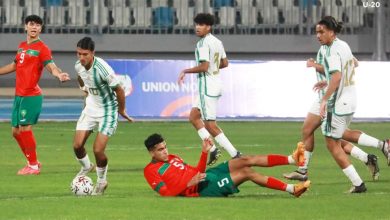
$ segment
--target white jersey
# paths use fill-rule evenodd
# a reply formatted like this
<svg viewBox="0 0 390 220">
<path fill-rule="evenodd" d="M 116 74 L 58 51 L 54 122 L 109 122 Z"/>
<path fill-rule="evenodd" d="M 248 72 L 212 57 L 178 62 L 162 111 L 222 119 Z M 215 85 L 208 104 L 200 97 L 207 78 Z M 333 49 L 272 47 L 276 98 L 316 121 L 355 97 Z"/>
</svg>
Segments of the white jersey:
<svg viewBox="0 0 390 220">
<path fill-rule="evenodd" d="M 222 85 L 220 76 L 219 72 L 219 68 L 221 60 L 222 59 L 226 58 L 226 54 L 222 42 L 210 33 L 204 37 L 199 40 L 196 45 L 195 55 L 198 66 L 201 62 L 205 61 L 209 62 L 209 67 L 207 72 L 203 72 L 198 74 L 199 88 L 199 92 L 207 96 L 212 97 L 217 97 L 221 96 L 222 89 Z"/>
<path fill-rule="evenodd" d="M 331 96 L 328 102 L 329 107 L 331 107 L 336 115 L 349 115 L 354 113 L 356 108 L 356 94 L 354 78 L 353 79 L 355 72 L 354 68 L 355 68 L 353 57 L 354 58 L 350 48 L 347 43 L 341 40 L 336 38 L 333 42 L 327 49 L 325 60 L 325 65 L 324 67 L 328 83 L 329 85 L 330 79 L 330 75 L 335 72 L 342 72 L 341 80 L 338 89 Z"/>
<path fill-rule="evenodd" d="M 119 85 L 119 82 L 113 70 L 104 60 L 100 58 L 95 56 L 93 63 L 90 69 L 86 70 L 84 66 L 83 67 L 79 61 L 76 62 L 75 67 L 76 72 L 80 76 L 84 83 L 85 89 L 88 93 L 86 100 L 86 105 L 83 111 L 86 114 L 90 116 L 97 117 L 110 116 L 118 113 L 118 104 L 116 94 L 112 89 Z"/>
</svg>

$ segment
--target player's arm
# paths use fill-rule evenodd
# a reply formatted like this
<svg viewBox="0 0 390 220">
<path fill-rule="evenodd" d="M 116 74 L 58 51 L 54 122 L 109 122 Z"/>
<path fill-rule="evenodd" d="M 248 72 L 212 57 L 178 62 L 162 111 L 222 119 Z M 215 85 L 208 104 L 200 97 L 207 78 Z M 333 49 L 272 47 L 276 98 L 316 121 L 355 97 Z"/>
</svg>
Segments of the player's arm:
<svg viewBox="0 0 390 220">
<path fill-rule="evenodd" d="M 307 60 L 307 67 L 314 67 L 316 71 L 322 74 L 324 74 L 325 73 L 323 65 L 322 65 L 318 63 L 316 63 L 316 61 L 312 58 L 311 58 Z"/>
<path fill-rule="evenodd" d="M 9 64 L 4 66 L 0 67 L 0 75 L 3 75 L 8 74 L 15 71 L 16 69 L 16 64 L 17 63 L 13 62 Z"/>
<path fill-rule="evenodd" d="M 339 86 L 341 79 L 342 74 L 341 73 L 340 71 L 336 71 L 331 74 L 331 77 L 330 82 L 327 88 L 327 90 L 325 94 L 322 99 L 320 107 L 320 116 L 324 117 L 325 115 L 327 102 L 332 94 L 334 93 Z"/>
<path fill-rule="evenodd" d="M 85 94 L 87 97 L 88 93 L 88 92 L 85 86 L 84 82 L 80 76 L 79 75 L 77 79 L 79 86 L 80 90 L 82 90 Z"/>
<path fill-rule="evenodd" d="M 124 118 L 130 122 L 132 122 L 135 120 L 129 116 L 126 111 L 125 100 L 125 93 L 122 87 L 118 84 L 114 89 L 115 92 L 117 97 L 118 103 L 118 113 Z"/>
<path fill-rule="evenodd" d="M 211 139 L 209 138 L 207 138 L 203 140 L 202 145 L 202 150 L 200 158 L 198 163 L 197 168 L 199 171 L 200 172 L 204 173 L 206 169 L 207 156 L 209 151 L 213 145 L 213 143 Z"/>
<path fill-rule="evenodd" d="M 203 72 L 207 72 L 209 67 L 209 62 L 207 61 L 202 61 L 198 66 L 182 70 L 180 74 L 179 73 L 178 84 L 180 85 L 184 83 L 184 79 L 186 74 L 197 74 Z"/>
<path fill-rule="evenodd" d="M 62 72 L 62 70 L 56 66 L 54 62 L 49 62 L 51 63 L 46 64 L 45 68 L 54 76 L 60 80 L 62 82 L 69 81 L 70 79 L 68 73 Z"/>
<path fill-rule="evenodd" d="M 185 189 L 183 189 L 179 191 L 175 188 L 176 189 L 169 189 L 165 183 L 161 178 L 157 172 L 156 170 L 146 168 L 144 171 L 144 176 L 151 188 L 162 196 L 176 196 L 180 194 L 180 192 L 184 190 Z"/>
<path fill-rule="evenodd" d="M 357 67 L 359 66 L 359 62 L 357 58 L 353 57 L 354 66 Z"/>
<path fill-rule="evenodd" d="M 228 67 L 228 65 L 229 63 L 227 58 L 222 58 L 220 64 L 219 69 L 222 69 Z"/>
</svg>

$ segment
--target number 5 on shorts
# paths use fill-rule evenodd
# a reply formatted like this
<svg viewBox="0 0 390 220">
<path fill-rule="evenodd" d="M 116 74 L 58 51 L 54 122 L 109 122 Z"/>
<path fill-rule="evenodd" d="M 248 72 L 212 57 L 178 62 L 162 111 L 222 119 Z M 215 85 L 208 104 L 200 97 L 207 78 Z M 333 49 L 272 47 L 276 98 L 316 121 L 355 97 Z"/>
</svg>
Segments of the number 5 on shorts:
<svg viewBox="0 0 390 220">
<path fill-rule="evenodd" d="M 224 185 L 229 183 L 229 179 L 227 178 L 223 178 L 223 179 L 217 182 L 218 185 L 221 189 Z"/>
</svg>

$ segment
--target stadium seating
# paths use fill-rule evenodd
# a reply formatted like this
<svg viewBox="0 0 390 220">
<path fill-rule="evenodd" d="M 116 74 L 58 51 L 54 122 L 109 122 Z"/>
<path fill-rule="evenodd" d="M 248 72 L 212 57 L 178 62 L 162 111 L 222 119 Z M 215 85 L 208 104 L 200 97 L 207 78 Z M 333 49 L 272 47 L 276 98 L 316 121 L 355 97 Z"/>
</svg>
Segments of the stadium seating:
<svg viewBox="0 0 390 220">
<path fill-rule="evenodd" d="M 154 30 L 170 28 L 181 30 L 190 30 L 193 26 L 193 17 L 198 13 L 210 13 L 216 16 L 216 26 L 215 30 L 227 28 L 232 29 L 234 33 L 244 33 L 240 30 L 259 29 L 285 29 L 311 26 L 326 15 L 330 15 L 344 22 L 345 26 L 357 30 L 367 26 L 372 28 L 373 10 L 362 6 L 362 2 L 358 0 L 0 0 L 0 32 L 5 33 L 16 32 L 8 30 L 15 29 L 23 33 L 23 20 L 26 15 L 37 14 L 44 18 L 48 33 L 52 33 L 51 28 L 59 28 L 59 30 L 76 29 L 82 29 L 81 33 L 86 30 L 120 29 L 135 30 Z M 179 31 L 174 31 L 174 33 L 190 33 Z M 114 33 L 123 33 L 119 31 Z"/>
</svg>

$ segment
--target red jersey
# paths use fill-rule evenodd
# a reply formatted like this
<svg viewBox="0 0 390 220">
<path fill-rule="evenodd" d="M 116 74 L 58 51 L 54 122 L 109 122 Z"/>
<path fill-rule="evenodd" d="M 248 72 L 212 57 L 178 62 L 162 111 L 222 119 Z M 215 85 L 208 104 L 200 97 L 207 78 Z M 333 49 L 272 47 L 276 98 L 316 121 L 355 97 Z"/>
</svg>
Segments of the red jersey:
<svg viewBox="0 0 390 220">
<path fill-rule="evenodd" d="M 20 96 L 35 96 L 41 94 L 41 90 L 38 84 L 38 82 L 42 74 L 43 67 L 48 63 L 53 62 L 51 52 L 49 48 L 39 39 L 28 44 L 26 41 L 21 43 L 18 47 L 17 53 L 14 61 L 16 64 L 16 84 L 15 95 Z"/>
<path fill-rule="evenodd" d="M 200 159 L 196 168 L 187 164 L 179 157 L 175 155 L 168 155 L 168 162 L 163 162 L 151 161 L 144 169 L 144 176 L 147 181 L 152 188 L 162 196 L 185 196 L 190 197 L 199 196 L 198 191 L 198 185 L 187 187 L 187 183 L 199 172 L 204 174 L 206 167 L 207 153 L 202 153 Z"/>
</svg>

